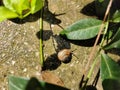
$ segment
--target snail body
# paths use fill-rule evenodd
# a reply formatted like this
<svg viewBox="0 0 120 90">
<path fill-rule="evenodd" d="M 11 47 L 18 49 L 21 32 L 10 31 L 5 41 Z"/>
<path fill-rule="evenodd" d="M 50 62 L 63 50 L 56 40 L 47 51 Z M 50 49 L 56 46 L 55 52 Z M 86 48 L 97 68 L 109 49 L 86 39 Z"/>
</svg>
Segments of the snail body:
<svg viewBox="0 0 120 90">
<path fill-rule="evenodd" d="M 66 63 L 70 61 L 72 57 L 72 51 L 69 49 L 62 49 L 64 50 L 60 50 L 58 53 L 58 59 L 61 61 Z"/>
</svg>

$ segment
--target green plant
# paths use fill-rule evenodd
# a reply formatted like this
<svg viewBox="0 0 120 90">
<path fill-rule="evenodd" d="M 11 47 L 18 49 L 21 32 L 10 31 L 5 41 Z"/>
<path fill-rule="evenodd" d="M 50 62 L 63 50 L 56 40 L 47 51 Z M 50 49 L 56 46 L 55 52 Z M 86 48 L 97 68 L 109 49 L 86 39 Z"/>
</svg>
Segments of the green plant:
<svg viewBox="0 0 120 90">
<path fill-rule="evenodd" d="M 29 14 L 33 14 L 40 10 L 43 6 L 42 3 L 43 5 L 43 0 L 3 0 L 3 5 L 5 6 L 0 6 L 0 21 L 2 21 L 6 19 L 18 18 L 22 19 L 29 15 Z"/>
<path fill-rule="evenodd" d="M 96 36 L 97 35 L 98 36 L 94 45 L 93 49 L 93 53 L 91 53 L 87 66 L 88 69 L 89 63 L 92 59 L 94 60 L 90 70 L 89 71 L 86 81 L 87 81 L 88 81 L 91 76 L 92 72 L 97 61 L 97 59 L 95 59 L 99 56 L 101 56 L 100 77 L 101 75 L 102 83 L 104 90 L 116 90 L 120 88 L 120 66 L 103 51 L 109 50 L 115 48 L 120 48 L 120 28 L 118 28 L 115 34 L 111 31 L 114 31 L 115 27 L 109 28 L 111 22 L 115 23 L 114 27 L 117 23 L 120 23 L 120 10 L 116 10 L 116 11 L 111 18 L 107 18 L 108 14 L 112 1 L 113 0 L 110 0 L 110 4 L 107 5 L 109 6 L 107 10 L 103 21 L 96 19 L 91 18 L 83 19 L 71 25 L 60 33 L 62 36 L 66 36 L 68 39 L 73 40 L 84 40 L 92 38 Z M 30 14 L 33 14 L 40 10 L 43 6 L 44 1 L 40 0 L 3 0 L 3 2 L 4 6 L 0 6 L 0 21 L 2 21 L 6 19 L 17 18 L 23 19 L 24 18 Z M 39 89 L 46 90 L 68 90 L 68 89 L 50 84 L 43 82 L 36 80 L 38 79 L 33 78 L 29 80 L 29 79 L 11 76 L 9 76 L 9 89 L 12 90 L 20 90 L 18 89 L 25 90 L 41 90 Z M 43 65 L 44 58 L 43 58 L 42 39 L 43 22 L 42 17 L 40 19 L 40 49 L 41 65 Z M 94 54 L 96 46 L 97 43 L 101 34 L 103 35 L 101 43 L 98 51 L 96 55 L 94 55 Z M 85 90 L 87 85 L 87 82 L 80 88 L 83 90 Z M 100 3 L 104 1 L 105 0 L 98 0 L 99 2 Z M 41 16 L 42 16 L 43 13 L 41 9 Z M 82 74 L 85 74 L 87 70 L 85 67 L 85 73 Z M 96 58 L 92 57 L 95 56 L 95 57 Z M 99 29 L 100 27 L 100 31 Z"/>
<path fill-rule="evenodd" d="M 119 49 L 120 47 L 120 29 L 119 25 L 116 31 L 116 27 L 119 22 L 120 24 L 120 12 L 118 9 L 112 16 L 112 17 L 110 16 L 111 12 L 108 16 L 109 11 L 110 13 L 110 9 L 112 2 L 112 0 L 110 0 L 110 3 L 109 3 L 106 11 L 105 14 L 103 21 L 97 19 L 89 18 L 80 20 L 69 26 L 60 33 L 61 35 L 66 37 L 67 39 L 74 40 L 84 40 L 92 38 L 96 36 L 97 36 L 95 43 L 92 50 L 89 59 L 88 57 L 88 62 L 85 68 L 85 70 L 83 74 L 85 75 L 87 71 L 90 66 L 89 65 L 92 59 L 93 61 L 93 63 L 90 70 L 89 70 L 85 84 L 81 87 L 82 90 L 86 90 L 87 83 L 92 74 L 94 68 L 97 61 L 96 57 L 101 56 L 100 74 L 102 81 L 103 89 L 106 90 L 119 90 L 120 88 L 120 66 L 114 61 L 116 60 L 111 59 L 111 57 L 106 54 L 107 50 L 109 50 L 115 48 Z M 100 46 L 98 52 L 97 50 L 97 54 L 95 54 L 96 50 L 96 44 L 97 44 L 100 37 L 100 35 L 102 35 L 102 39 L 100 44 L 98 45 Z M 106 3 L 106 1 L 102 0 L 103 1 L 99 1 L 99 3 L 104 2 Z M 111 26 L 110 23 L 113 23 Z M 95 8 L 99 9 L 98 7 Z M 97 1 L 98 3 L 98 0 Z M 117 33 L 114 33 L 115 32 Z"/>
</svg>

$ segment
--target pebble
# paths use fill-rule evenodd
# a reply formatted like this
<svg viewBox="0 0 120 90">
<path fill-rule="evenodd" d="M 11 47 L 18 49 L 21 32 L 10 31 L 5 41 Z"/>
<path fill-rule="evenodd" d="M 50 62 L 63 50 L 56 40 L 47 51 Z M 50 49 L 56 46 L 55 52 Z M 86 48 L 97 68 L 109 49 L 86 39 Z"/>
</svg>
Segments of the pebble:
<svg viewBox="0 0 120 90">
<path fill-rule="evenodd" d="M 5 55 L 5 53 L 4 53 L 0 56 L 4 57 Z"/>
<path fill-rule="evenodd" d="M 27 68 L 25 68 L 24 67 L 23 72 L 26 72 L 27 70 Z"/>
<path fill-rule="evenodd" d="M 52 29 L 54 26 L 52 23 L 51 25 Z"/>
<path fill-rule="evenodd" d="M 15 66 L 16 61 L 11 61 L 13 66 L 14 64 Z"/>
<path fill-rule="evenodd" d="M 10 71 L 11 74 L 14 74 L 14 71 Z"/>
</svg>

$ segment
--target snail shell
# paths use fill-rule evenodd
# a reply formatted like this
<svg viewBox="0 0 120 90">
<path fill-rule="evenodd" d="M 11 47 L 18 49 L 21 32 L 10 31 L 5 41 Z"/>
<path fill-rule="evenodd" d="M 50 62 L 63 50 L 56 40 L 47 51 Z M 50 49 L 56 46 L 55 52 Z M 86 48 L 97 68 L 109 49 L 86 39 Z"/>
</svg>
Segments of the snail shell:
<svg viewBox="0 0 120 90">
<path fill-rule="evenodd" d="M 58 59 L 61 61 L 66 63 L 70 61 L 72 57 L 72 54 L 70 49 L 64 49 L 58 52 Z"/>
</svg>

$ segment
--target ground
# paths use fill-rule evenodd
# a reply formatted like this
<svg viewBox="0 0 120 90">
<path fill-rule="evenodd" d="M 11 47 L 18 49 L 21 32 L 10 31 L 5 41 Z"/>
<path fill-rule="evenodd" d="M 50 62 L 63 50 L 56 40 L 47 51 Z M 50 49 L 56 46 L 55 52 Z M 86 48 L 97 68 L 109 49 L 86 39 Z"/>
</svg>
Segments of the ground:
<svg viewBox="0 0 120 90">
<path fill-rule="evenodd" d="M 88 59 L 88 56 L 91 50 L 92 46 L 90 45 L 86 45 L 87 42 L 81 41 L 70 41 L 63 38 L 59 36 L 59 32 L 62 31 L 62 28 L 65 28 L 75 22 L 81 19 L 91 17 L 84 14 L 80 11 L 88 4 L 92 2 L 92 0 L 48 0 L 49 11 L 48 15 L 48 17 L 50 13 L 58 15 L 55 19 L 53 16 L 53 20 L 54 19 L 52 23 L 48 20 L 44 20 L 44 25 L 43 23 L 44 30 L 43 34 L 44 52 L 44 56 L 46 61 L 45 65 L 48 67 L 44 67 L 45 71 L 41 73 L 41 69 L 39 54 L 39 17 L 32 15 L 23 20 L 19 20 L 18 22 L 15 22 L 15 20 L 4 20 L 6 21 L 0 23 L 0 89 L 3 90 L 8 90 L 8 76 L 11 75 L 19 76 L 24 77 L 29 77 L 27 78 L 34 76 L 40 79 L 40 80 L 44 79 L 47 81 L 50 81 L 45 79 L 47 79 L 51 78 L 48 76 L 55 77 L 56 77 L 56 79 L 52 81 L 57 83 L 57 80 L 61 82 L 58 84 L 68 88 L 72 90 L 79 90 L 79 86 L 81 78 L 83 74 L 84 69 Z M 57 60 L 56 56 L 58 51 L 65 48 L 69 48 L 73 53 L 71 61 L 68 63 L 62 63 L 58 61 L 55 60 Z M 96 75 L 99 67 L 96 67 L 91 79 L 90 78 L 89 84 L 93 83 L 93 79 Z M 99 81 L 98 85 L 97 83 L 97 88 L 98 90 L 102 90 L 100 80 Z M 58 22 L 54 22 L 54 20 L 58 20 Z M 44 73 L 48 72 L 48 75 Z M 43 75 L 44 78 L 42 78 L 42 73 Z M 96 66 L 99 66 L 99 62 L 98 65 Z M 59 22 L 60 19 L 61 22 Z"/>
</svg>

